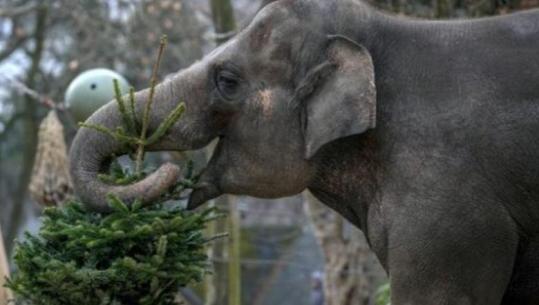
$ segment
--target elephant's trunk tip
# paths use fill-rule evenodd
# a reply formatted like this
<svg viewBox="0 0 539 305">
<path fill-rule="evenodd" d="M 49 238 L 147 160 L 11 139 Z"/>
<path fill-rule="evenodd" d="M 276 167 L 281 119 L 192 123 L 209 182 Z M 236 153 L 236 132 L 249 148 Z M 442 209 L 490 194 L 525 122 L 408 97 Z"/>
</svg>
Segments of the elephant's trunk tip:
<svg viewBox="0 0 539 305">
<path fill-rule="evenodd" d="M 181 171 L 180 167 L 172 163 L 168 162 L 160 166 L 160 168 L 145 179 L 139 182 L 141 185 L 141 191 L 148 190 L 147 195 L 139 194 L 144 196 L 146 200 L 142 200 L 145 202 L 149 202 L 156 199 L 164 193 L 167 189 L 175 184 L 181 175 Z"/>
<path fill-rule="evenodd" d="M 123 201 L 128 204 L 132 204 L 136 200 L 141 200 L 144 205 L 150 205 L 161 197 L 171 187 L 176 184 L 181 175 L 181 171 L 180 167 L 172 163 L 167 162 L 159 167 L 156 171 L 151 174 L 144 179 L 130 185 L 120 186 L 116 186 L 98 182 L 99 186 L 93 190 L 97 191 L 89 197 L 85 196 L 81 198 L 85 206 L 91 210 L 99 212 L 109 212 L 112 210 L 107 203 L 107 195 L 110 193 L 117 195 Z"/>
</svg>

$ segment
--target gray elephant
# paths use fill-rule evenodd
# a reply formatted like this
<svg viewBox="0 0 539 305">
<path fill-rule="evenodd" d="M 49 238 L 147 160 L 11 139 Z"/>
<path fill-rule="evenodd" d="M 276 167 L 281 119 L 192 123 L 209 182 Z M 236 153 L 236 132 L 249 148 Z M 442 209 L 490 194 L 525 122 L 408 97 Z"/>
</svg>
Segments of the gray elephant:
<svg viewBox="0 0 539 305">
<path fill-rule="evenodd" d="M 354 0 L 280 0 L 269 4 L 235 37 L 193 65 L 158 86 L 149 129 L 154 129 L 179 101 L 186 101 L 186 114 L 152 150 L 190 150 L 202 148 L 217 137 L 219 143 L 189 201 L 190 209 L 224 193 L 274 198 L 297 194 L 307 189 L 362 230 L 391 279 L 393 305 L 455 304 L 539 304 L 539 9 L 504 16 L 462 21 L 420 21 L 391 16 Z M 104 199 L 108 192 L 115 192 L 128 201 L 136 197 L 150 201 L 179 176 L 179 168 L 167 163 L 144 180 L 129 186 L 108 186 L 95 178 L 114 154 L 123 153 L 122 148 L 110 138 L 93 130 L 81 129 L 75 138 L 70 155 L 72 176 L 81 199 L 94 209 L 105 210 Z M 93 115 L 88 121 L 113 128 L 122 124 L 116 105 L 113 101 Z M 148 90 L 136 93 L 137 111 L 141 114 Z"/>
</svg>

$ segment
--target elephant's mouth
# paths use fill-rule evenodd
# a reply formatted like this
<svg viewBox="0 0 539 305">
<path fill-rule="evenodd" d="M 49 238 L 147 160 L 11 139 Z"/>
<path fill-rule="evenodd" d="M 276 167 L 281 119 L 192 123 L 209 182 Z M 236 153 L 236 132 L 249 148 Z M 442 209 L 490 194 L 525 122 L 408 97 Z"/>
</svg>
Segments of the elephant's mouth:
<svg viewBox="0 0 539 305">
<path fill-rule="evenodd" d="M 188 200 L 187 209 L 190 210 L 197 208 L 206 202 L 222 195 L 225 193 L 222 187 L 223 174 L 226 167 L 230 166 L 224 147 L 226 146 L 226 138 L 222 135 L 217 137 L 217 141 L 210 158 L 206 165 L 202 170 L 199 179 L 193 188 Z M 206 143 L 207 146 L 210 143 Z"/>
<path fill-rule="evenodd" d="M 215 183 L 201 181 L 194 186 L 188 200 L 187 209 L 190 210 L 195 209 L 200 206 L 206 202 L 219 196 L 223 194 L 223 193 Z"/>
<path fill-rule="evenodd" d="M 220 176 L 218 173 L 217 166 L 215 161 L 218 159 L 221 152 L 220 148 L 223 144 L 223 138 L 220 137 L 217 145 L 214 150 L 210 159 L 206 165 L 202 170 L 198 182 L 193 187 L 193 189 L 189 196 L 188 200 L 187 209 L 190 210 L 197 208 L 206 202 L 220 196 L 220 195 L 224 194 L 220 186 Z"/>
</svg>

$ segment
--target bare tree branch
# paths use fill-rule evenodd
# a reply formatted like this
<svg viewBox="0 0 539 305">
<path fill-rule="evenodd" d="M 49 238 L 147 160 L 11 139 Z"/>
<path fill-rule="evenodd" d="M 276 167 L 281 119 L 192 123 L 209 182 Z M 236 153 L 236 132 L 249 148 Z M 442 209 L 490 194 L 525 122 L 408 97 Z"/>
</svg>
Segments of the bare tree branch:
<svg viewBox="0 0 539 305">
<path fill-rule="evenodd" d="M 36 101 L 43 106 L 61 111 L 65 110 L 64 105 L 59 103 L 55 103 L 51 98 L 36 91 L 30 88 L 22 82 L 16 79 L 12 78 L 4 77 L 4 79 L 11 83 L 16 90 L 20 93 L 24 94 Z"/>
<path fill-rule="evenodd" d="M 38 8 L 39 5 L 36 3 L 30 3 L 28 4 L 23 6 L 10 8 L 6 8 L 0 9 L 0 17 L 14 17 L 22 15 L 29 13 Z"/>
</svg>

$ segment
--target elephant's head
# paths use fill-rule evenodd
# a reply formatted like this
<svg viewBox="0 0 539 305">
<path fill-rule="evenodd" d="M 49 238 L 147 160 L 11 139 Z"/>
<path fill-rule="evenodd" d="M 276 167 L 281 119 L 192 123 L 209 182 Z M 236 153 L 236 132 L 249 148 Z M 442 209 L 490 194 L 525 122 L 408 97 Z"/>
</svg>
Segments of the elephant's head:
<svg viewBox="0 0 539 305">
<path fill-rule="evenodd" d="M 261 10 L 249 25 L 233 38 L 193 65 L 156 87 L 153 110 L 150 120 L 151 132 L 179 102 L 186 102 L 186 111 L 183 117 L 160 142 L 152 146 L 149 150 L 190 150 L 202 148 L 215 138 L 220 138 L 217 147 L 190 199 L 189 206 L 195 207 L 208 200 L 225 193 L 248 195 L 267 198 L 281 197 L 299 193 L 308 186 L 316 171 L 311 159 L 321 147 L 337 139 L 364 132 L 375 125 L 375 91 L 373 65 L 368 51 L 348 38 L 336 35 L 334 21 L 325 16 L 326 4 L 303 1 L 282 0 L 271 3 Z M 105 166 L 111 155 L 125 153 L 111 137 L 83 128 L 74 139 L 70 155 L 71 169 L 76 189 L 82 200 L 95 209 L 106 209 L 103 203 L 107 192 L 114 192 L 128 201 L 138 197 L 149 202 L 175 181 L 180 171 L 168 163 L 142 181 L 129 186 L 110 186 L 99 181 L 96 176 Z M 115 101 L 102 108 L 89 119 L 89 123 L 100 124 L 113 128 L 122 124 Z M 148 96 L 148 90 L 136 93 L 138 119 Z"/>
</svg>

